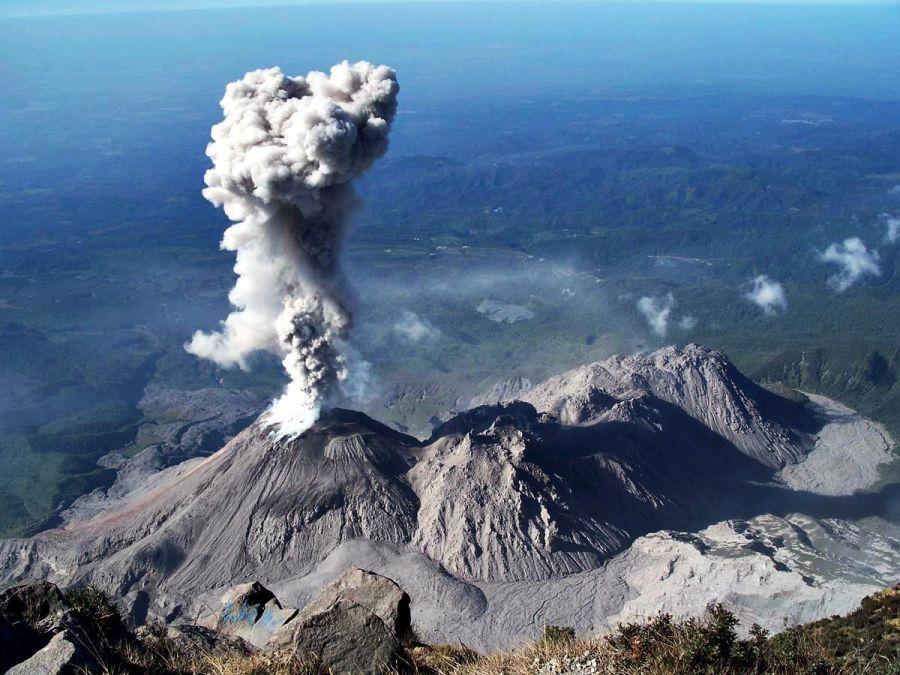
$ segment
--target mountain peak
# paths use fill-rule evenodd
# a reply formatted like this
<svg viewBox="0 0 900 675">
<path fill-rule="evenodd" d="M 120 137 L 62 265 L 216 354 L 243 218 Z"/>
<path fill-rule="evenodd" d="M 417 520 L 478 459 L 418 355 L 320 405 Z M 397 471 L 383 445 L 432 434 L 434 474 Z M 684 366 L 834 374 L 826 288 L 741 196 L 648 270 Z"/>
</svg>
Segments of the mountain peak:
<svg viewBox="0 0 900 675">
<path fill-rule="evenodd" d="M 395 565 L 402 574 L 425 575 L 431 588 L 466 588 L 466 606 L 478 606 L 473 584 L 543 583 L 597 570 L 643 535 L 666 529 L 698 530 L 727 518 L 745 518 L 761 512 L 788 489 L 773 487 L 782 466 L 806 458 L 810 424 L 816 415 L 749 382 L 721 353 L 695 344 L 595 362 L 515 393 L 521 400 L 491 402 L 460 413 L 441 425 L 423 442 L 399 432 L 358 411 L 328 408 L 311 428 L 296 437 L 277 438 L 262 417 L 213 455 L 175 467 L 96 516 L 28 540 L 0 544 L 1 578 L 53 577 L 54 581 L 96 583 L 169 619 L 174 607 L 186 612 L 191 599 L 248 579 L 289 584 L 298 577 L 313 578 L 338 562 Z"/>
</svg>

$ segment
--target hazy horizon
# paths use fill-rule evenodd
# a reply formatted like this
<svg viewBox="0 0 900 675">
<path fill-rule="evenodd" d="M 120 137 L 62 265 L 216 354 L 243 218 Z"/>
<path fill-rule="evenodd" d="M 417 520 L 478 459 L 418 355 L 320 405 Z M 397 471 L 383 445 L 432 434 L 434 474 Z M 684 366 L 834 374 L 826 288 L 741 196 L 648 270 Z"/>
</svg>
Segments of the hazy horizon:
<svg viewBox="0 0 900 675">
<path fill-rule="evenodd" d="M 365 4 L 370 5 L 417 4 L 506 4 L 521 2 L 532 4 L 591 4 L 604 5 L 627 4 L 667 5 L 682 4 L 748 5 L 765 6 L 795 5 L 812 6 L 893 6 L 900 7 L 894 0 L 387 0 L 288 0 L 229 0 L 219 3 L 209 0 L 190 0 L 186 2 L 175 0 L 121 0 L 111 7 L 108 0 L 45 0 L 37 4 L 31 0 L 12 0 L 0 8 L 0 19 L 85 15 L 194 11 L 278 7 L 291 7 Z"/>
</svg>

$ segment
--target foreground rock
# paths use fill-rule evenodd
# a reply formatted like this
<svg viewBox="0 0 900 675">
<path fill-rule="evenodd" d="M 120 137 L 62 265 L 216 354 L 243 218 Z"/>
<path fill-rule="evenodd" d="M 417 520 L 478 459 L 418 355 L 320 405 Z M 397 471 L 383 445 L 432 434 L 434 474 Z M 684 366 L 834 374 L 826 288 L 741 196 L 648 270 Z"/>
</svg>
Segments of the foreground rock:
<svg viewBox="0 0 900 675">
<path fill-rule="evenodd" d="M 67 675 L 90 670 L 97 666 L 93 658 L 80 646 L 79 641 L 66 631 L 62 631 L 53 636 L 48 644 L 24 661 L 7 670 L 7 675 Z"/>
<path fill-rule="evenodd" d="M 350 566 L 337 579 L 327 586 L 302 609 L 300 620 L 325 612 L 333 605 L 340 603 L 358 605 L 379 618 L 398 640 L 406 640 L 411 634 L 410 597 L 393 580 L 378 574 Z"/>
<path fill-rule="evenodd" d="M 86 629 L 77 618 L 71 605 L 55 585 L 43 582 L 11 587 L 0 594 L 0 644 L 3 648 L 0 652 L 0 669 L 16 675 L 71 673 L 97 666 L 96 655 L 101 649 L 99 641 L 93 655 L 88 647 L 94 643 Z"/>
<path fill-rule="evenodd" d="M 290 630 L 277 635 L 272 646 L 286 648 L 297 654 L 313 654 L 331 671 L 339 673 L 382 673 L 397 667 L 403 656 L 403 647 L 392 630 L 375 614 L 364 607 L 349 600 L 340 599 L 323 610 L 307 614 L 289 626 Z"/>
<path fill-rule="evenodd" d="M 255 647 L 263 647 L 273 633 L 296 616 L 298 609 L 282 607 L 273 593 L 257 582 L 237 586 L 226 592 L 222 599 L 222 609 L 218 614 L 202 623 L 210 626 L 220 633 L 241 638 Z"/>
<path fill-rule="evenodd" d="M 402 642 L 411 636 L 409 597 L 393 580 L 352 566 L 301 610 L 283 607 L 273 593 L 257 582 L 238 585 L 224 594 L 219 612 L 204 618 L 205 626 L 183 623 L 159 632 L 159 628 L 141 628 L 134 635 L 125 630 L 109 631 L 110 625 L 121 626 L 117 613 L 113 621 L 79 613 L 54 584 L 40 583 L 12 587 L 0 595 L 0 671 L 18 675 L 57 675 L 120 669 L 134 670 L 127 665 L 134 653 L 145 654 L 137 661 L 149 670 L 155 658 L 168 659 L 168 669 L 195 669 L 203 661 L 213 664 L 224 659 L 252 658 L 255 654 L 277 654 L 335 673 L 379 673 L 404 667 L 407 656 Z M 165 657 L 153 657 L 152 653 L 169 654 Z"/>
<path fill-rule="evenodd" d="M 178 624 L 167 627 L 163 635 L 154 635 L 154 631 L 143 627 L 139 628 L 136 633 L 137 637 L 144 643 L 150 643 L 163 637 L 171 643 L 177 652 L 189 654 L 228 654 L 251 655 L 254 651 L 254 647 L 241 638 L 233 635 L 225 634 L 201 625 L 187 624 Z M 160 626 L 155 626 L 157 632 Z"/>
<path fill-rule="evenodd" d="M 409 597 L 392 579 L 351 566 L 318 594 L 301 610 L 282 606 L 273 593 L 258 582 L 243 584 L 228 590 L 221 598 L 221 609 L 203 618 L 200 623 L 215 635 L 225 635 L 237 638 L 258 649 L 284 651 L 313 658 L 323 666 L 335 672 L 382 672 L 403 662 L 405 653 L 402 642 L 411 636 Z M 189 636 L 199 627 L 182 626 L 177 629 Z M 200 639 L 212 645 L 213 637 L 201 634 Z"/>
<path fill-rule="evenodd" d="M 89 590 L 68 590 L 83 634 L 77 641 L 67 630 L 56 633 L 44 647 L 7 671 L 16 675 L 99 673 L 155 673 L 159 675 L 221 675 L 225 673 L 372 673 L 439 672 L 463 675 L 478 673 L 591 673 L 692 675 L 697 672 L 765 675 L 769 673 L 862 673 L 893 675 L 900 660 L 900 586 L 869 596 L 849 615 L 797 626 L 773 637 L 758 626 L 742 641 L 739 620 L 725 605 L 711 605 L 699 618 L 681 622 L 667 614 L 653 613 L 652 617 L 612 628 L 603 635 L 581 634 L 567 626 L 545 626 L 540 637 L 508 653 L 480 655 L 462 646 L 415 644 L 406 653 L 380 616 L 332 591 L 343 588 L 344 594 L 360 591 L 372 600 L 372 590 L 383 589 L 394 595 L 388 580 L 373 579 L 359 569 L 346 571 L 327 597 L 321 597 L 294 620 L 293 642 L 256 651 L 239 638 L 187 623 L 163 633 L 160 626 L 111 634 L 107 627 L 121 623 L 107 599 Z M 232 594 L 226 607 L 250 594 L 246 607 L 254 607 L 254 597 L 270 595 L 260 584 L 244 584 Z M 13 590 L 20 597 L 47 596 L 52 602 L 58 588 Z M 98 662 L 79 660 L 79 646 L 88 643 Z M 59 612 L 53 610 L 29 618 L 37 625 Z M 352 579 L 362 579 L 369 589 L 353 587 Z M 322 610 L 316 608 L 330 597 L 334 601 Z M 0 623 L 0 640 L 8 625 Z"/>
<path fill-rule="evenodd" d="M 411 638 L 410 611 L 410 598 L 395 582 L 386 577 L 350 566 L 340 577 L 326 587 L 292 619 L 279 628 L 268 640 L 267 647 L 289 649 L 299 652 L 313 654 L 326 666 L 337 672 L 380 672 L 397 667 L 406 660 L 402 641 Z"/>
</svg>

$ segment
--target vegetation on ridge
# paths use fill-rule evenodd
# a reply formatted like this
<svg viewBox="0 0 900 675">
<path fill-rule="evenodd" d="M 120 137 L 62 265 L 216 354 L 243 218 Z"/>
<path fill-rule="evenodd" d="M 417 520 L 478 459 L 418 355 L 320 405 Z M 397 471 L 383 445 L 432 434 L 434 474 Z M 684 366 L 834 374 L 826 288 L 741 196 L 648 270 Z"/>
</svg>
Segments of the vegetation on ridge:
<svg viewBox="0 0 900 675">
<path fill-rule="evenodd" d="M 611 675 L 670 675 L 703 673 L 721 675 L 799 675 L 895 675 L 900 673 L 900 585 L 868 597 L 854 613 L 793 627 L 773 636 L 758 626 L 751 626 L 748 639 L 738 638 L 736 617 L 724 605 L 712 605 L 704 617 L 677 622 L 667 613 L 640 623 L 625 624 L 609 635 L 579 638 L 571 628 L 547 626 L 541 640 L 512 651 L 481 655 L 462 646 L 413 644 L 407 647 L 407 662 L 386 672 L 438 675 L 491 675 L 527 673 L 603 673 Z M 106 646 L 103 673 L 153 673 L 161 675 L 213 674 L 218 675 L 317 675 L 328 672 L 313 655 L 298 655 L 287 650 L 252 653 L 237 641 L 221 641 L 217 647 L 203 647 L 198 640 L 172 639 L 161 624 L 142 629 L 137 638 L 120 632 L 120 622 L 108 599 L 100 592 L 90 589 L 67 592 L 67 597 L 80 617 L 98 628 L 98 639 Z"/>
<path fill-rule="evenodd" d="M 860 608 L 846 617 L 835 617 L 790 628 L 774 636 L 758 626 L 752 625 L 748 639 L 738 639 L 736 617 L 723 605 L 712 605 L 703 618 L 675 621 L 670 615 L 662 614 L 645 622 L 621 625 L 610 635 L 591 638 L 576 638 L 571 630 L 547 626 L 543 639 L 519 649 L 485 656 L 475 656 L 469 651 L 443 647 L 422 647 L 412 650 L 421 671 L 462 675 L 491 675 L 505 673 L 586 673 L 668 675 L 705 673 L 718 675 L 731 674 L 835 675 L 900 673 L 900 585 L 864 599 Z"/>
</svg>

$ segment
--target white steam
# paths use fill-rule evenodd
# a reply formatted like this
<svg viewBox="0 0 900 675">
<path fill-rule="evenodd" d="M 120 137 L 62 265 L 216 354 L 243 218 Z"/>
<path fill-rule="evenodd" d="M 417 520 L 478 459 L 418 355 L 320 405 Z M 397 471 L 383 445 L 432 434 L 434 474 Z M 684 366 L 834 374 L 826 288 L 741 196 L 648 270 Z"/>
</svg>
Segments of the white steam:
<svg viewBox="0 0 900 675">
<path fill-rule="evenodd" d="M 401 316 L 393 325 L 393 330 L 398 336 L 406 341 L 414 343 L 433 341 L 441 336 L 441 331 L 433 325 L 426 319 L 421 318 L 415 313 L 408 310 L 404 310 Z"/>
<path fill-rule="evenodd" d="M 363 62 L 344 62 L 333 67 L 329 75 L 313 71 L 305 77 L 287 77 L 277 68 L 248 72 L 241 81 L 230 83 L 221 102 L 225 120 L 213 127 L 207 153 L 214 165 L 205 175 L 204 197 L 223 210 L 234 223 L 224 232 L 221 248 L 236 252 L 236 282 L 228 297 L 234 308 L 215 333 L 196 332 L 186 350 L 224 366 L 247 368 L 249 355 L 261 349 L 280 355 L 291 380 L 283 396 L 273 403 L 269 419 L 284 434 L 299 433 L 315 421 L 321 406 L 336 387 L 346 386 L 350 365 L 346 343 L 353 320 L 343 295 L 339 255 L 349 216 L 357 199 L 350 183 L 370 167 L 387 149 L 389 128 L 395 114 L 398 86 L 392 69 Z"/>
<path fill-rule="evenodd" d="M 767 275 L 760 275 L 751 280 L 751 289 L 743 296 L 748 300 L 762 309 L 765 314 L 771 316 L 787 310 L 787 304 L 786 295 L 782 284 L 769 278 Z"/>
<path fill-rule="evenodd" d="M 644 316 L 652 330 L 661 337 L 665 337 L 668 331 L 669 318 L 675 305 L 675 300 L 672 293 L 669 293 L 661 297 L 645 296 L 640 298 L 637 304 L 637 308 Z"/>
<path fill-rule="evenodd" d="M 892 216 L 890 214 L 884 213 L 880 217 L 884 222 L 886 226 L 886 240 L 890 243 L 896 243 L 900 237 L 900 217 Z"/>
<path fill-rule="evenodd" d="M 835 263 L 840 267 L 839 271 L 830 277 L 828 282 L 837 292 L 843 292 L 849 288 L 864 275 L 880 276 L 881 272 L 879 265 L 880 257 L 876 250 L 869 251 L 859 237 L 849 237 L 839 244 L 833 243 L 823 252 L 819 254 L 820 261 Z"/>
<path fill-rule="evenodd" d="M 678 322 L 678 326 L 681 330 L 685 331 L 689 331 L 694 329 L 698 324 L 698 320 L 694 316 L 688 315 L 684 315 Z"/>
</svg>

